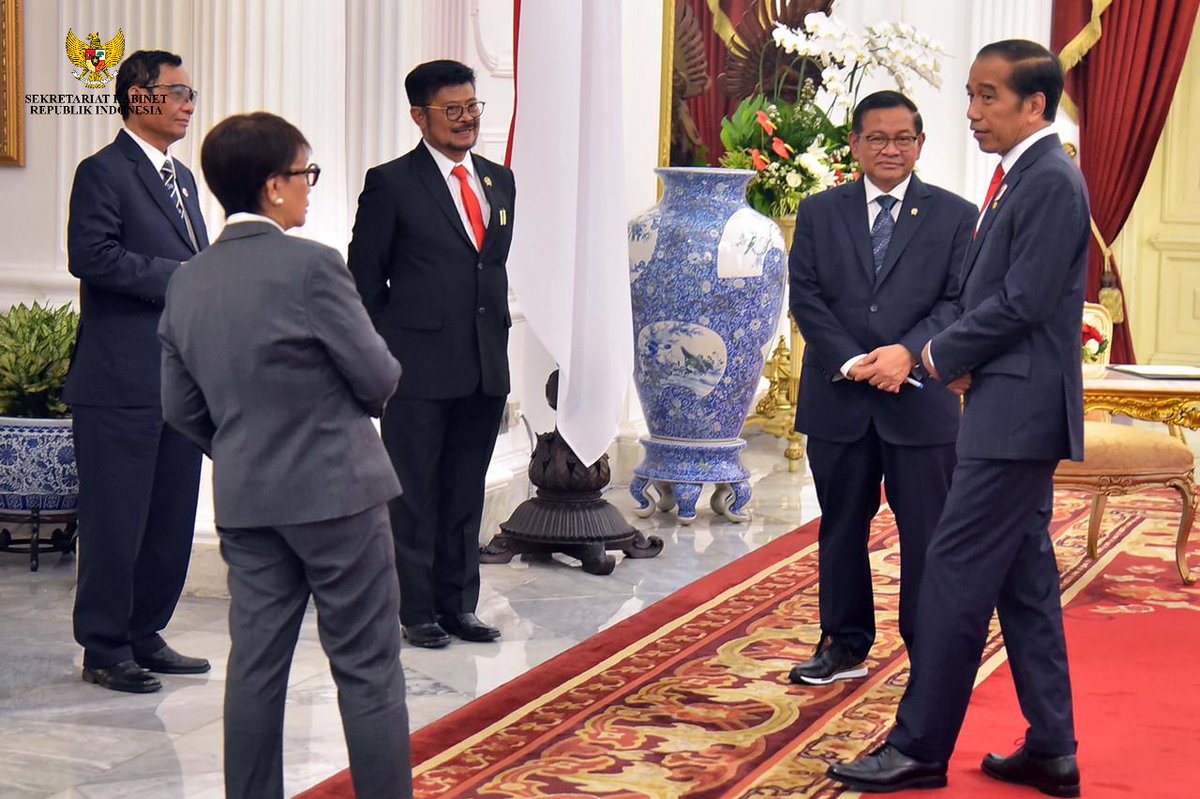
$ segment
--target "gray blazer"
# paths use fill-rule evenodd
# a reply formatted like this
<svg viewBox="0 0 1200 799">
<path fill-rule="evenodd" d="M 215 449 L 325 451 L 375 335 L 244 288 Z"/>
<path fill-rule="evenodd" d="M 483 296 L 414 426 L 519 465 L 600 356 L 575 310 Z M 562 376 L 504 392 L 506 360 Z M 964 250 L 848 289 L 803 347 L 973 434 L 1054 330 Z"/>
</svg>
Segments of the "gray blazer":
<svg viewBox="0 0 1200 799">
<path fill-rule="evenodd" d="M 244 222 L 227 226 L 217 241 L 178 270 L 171 279 L 158 332 L 162 345 L 162 401 L 165 420 L 198 444 L 214 460 L 214 505 L 218 527 L 243 528 L 307 523 L 352 515 L 400 495 L 399 482 L 370 416 L 380 416 L 399 379 L 402 370 L 372 326 L 340 254 L 322 244 L 285 235 L 268 223 Z"/>
</svg>

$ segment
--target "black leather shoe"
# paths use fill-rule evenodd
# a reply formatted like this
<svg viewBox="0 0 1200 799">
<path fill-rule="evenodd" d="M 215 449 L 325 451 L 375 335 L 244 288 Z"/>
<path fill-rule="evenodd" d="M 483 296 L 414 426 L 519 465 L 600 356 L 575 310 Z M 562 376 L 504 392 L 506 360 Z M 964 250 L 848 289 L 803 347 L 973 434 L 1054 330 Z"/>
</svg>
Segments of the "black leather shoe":
<svg viewBox="0 0 1200 799">
<path fill-rule="evenodd" d="M 866 677 L 867 670 L 863 660 L 852 654 L 846 645 L 838 639 L 828 638 L 823 641 L 816 654 L 813 658 L 792 668 L 789 674 L 789 680 L 796 684 L 823 685 L 836 681 Z"/>
<path fill-rule="evenodd" d="M 137 665 L 152 672 L 167 674 L 199 674 L 209 672 L 211 667 L 208 659 L 185 656 L 175 651 L 169 645 L 164 645 L 161 649 L 149 655 L 135 656 Z"/>
<path fill-rule="evenodd" d="M 888 742 L 873 751 L 848 764 L 836 764 L 829 767 L 827 774 L 831 779 L 858 791 L 870 793 L 888 793 L 907 789 L 930 788 L 941 788 L 947 785 L 947 764 L 922 762 L 907 756 Z"/>
<path fill-rule="evenodd" d="M 988 754 L 980 764 L 983 772 L 996 780 L 1033 787 L 1048 795 L 1058 797 L 1080 797 L 1080 779 L 1076 756 L 1070 755 L 1044 758 L 1030 755 L 1023 746 L 1007 758 L 994 754 Z"/>
<path fill-rule="evenodd" d="M 439 648 L 447 646 L 451 641 L 450 637 L 442 627 L 432 621 L 413 625 L 406 625 L 402 627 L 403 637 L 415 646 L 429 648 Z"/>
<path fill-rule="evenodd" d="M 473 613 L 462 613 L 458 614 L 440 616 L 437 621 L 446 632 L 465 641 L 476 642 L 488 642 L 499 638 L 501 634 L 500 630 L 484 623 Z"/>
<path fill-rule="evenodd" d="M 83 667 L 81 676 L 84 682 L 98 685 L 111 690 L 135 693 L 150 693 L 162 689 L 160 681 L 151 675 L 133 661 L 123 661 L 109 667 L 101 668 Z"/>
</svg>

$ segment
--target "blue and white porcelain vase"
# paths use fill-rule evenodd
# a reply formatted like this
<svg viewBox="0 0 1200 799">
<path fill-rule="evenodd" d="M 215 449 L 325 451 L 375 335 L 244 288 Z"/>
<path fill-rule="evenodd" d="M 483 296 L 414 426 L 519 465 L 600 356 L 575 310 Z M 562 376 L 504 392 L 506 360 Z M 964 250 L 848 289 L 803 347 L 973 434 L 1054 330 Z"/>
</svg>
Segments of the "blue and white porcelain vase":
<svg viewBox="0 0 1200 799">
<path fill-rule="evenodd" d="M 10 516 L 31 515 L 35 509 L 44 515 L 73 514 L 77 505 L 79 485 L 74 452 L 71 418 L 56 419 L 0 417 L 0 513 Z"/>
<path fill-rule="evenodd" d="M 753 171 L 703 168 L 657 168 L 664 190 L 661 201 L 629 222 L 629 238 L 636 386 L 651 434 L 641 440 L 646 456 L 635 470 L 630 489 L 643 517 L 678 507 L 679 520 L 686 524 L 695 518 L 697 501 L 704 483 L 716 483 L 712 509 L 734 521 L 747 521 L 746 505 L 752 496 L 747 472 L 739 456 L 746 442 L 739 437 L 762 373 L 765 355 L 780 315 L 786 276 L 786 254 L 782 232 L 772 220 L 747 207 L 744 194 Z M 656 501 L 647 493 L 652 484 L 659 494 Z"/>
</svg>

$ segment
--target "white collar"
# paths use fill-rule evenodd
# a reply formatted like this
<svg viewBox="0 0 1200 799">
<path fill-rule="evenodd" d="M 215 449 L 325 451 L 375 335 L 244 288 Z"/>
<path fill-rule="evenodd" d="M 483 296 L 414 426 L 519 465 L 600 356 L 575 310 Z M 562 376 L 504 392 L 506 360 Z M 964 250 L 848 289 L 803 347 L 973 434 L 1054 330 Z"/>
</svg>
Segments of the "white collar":
<svg viewBox="0 0 1200 799">
<path fill-rule="evenodd" d="M 125 131 L 144 152 L 154 167 L 156 172 L 160 172 L 167 161 L 171 159 L 170 155 L 162 151 L 139 136 L 129 127 L 125 127 Z M 171 167 L 175 168 L 173 162 Z"/>
<path fill-rule="evenodd" d="M 1003 155 L 1001 162 L 1006 175 L 1010 172 L 1022 155 L 1026 152 L 1037 142 L 1056 133 L 1054 125 L 1049 125 L 1031 134 L 1019 142 Z"/>
<path fill-rule="evenodd" d="M 908 188 L 912 178 L 911 171 L 900 183 L 891 190 L 886 192 L 881 189 L 877 186 L 864 174 L 863 179 L 866 192 L 866 201 L 868 205 L 882 195 L 887 194 L 895 198 L 898 204 L 902 205 Z"/>
<path fill-rule="evenodd" d="M 473 161 L 469 152 L 462 162 L 455 162 L 432 146 L 422 138 L 422 143 L 432 156 L 444 179 L 448 181 L 451 175 L 451 170 L 460 165 L 464 167 L 471 178 L 475 178 L 475 171 Z"/>
<path fill-rule="evenodd" d="M 234 224 L 249 222 L 257 222 L 270 224 L 281 232 L 285 232 L 283 228 L 274 220 L 266 216 L 260 214 L 248 212 L 237 212 L 226 218 L 226 226 Z"/>
</svg>

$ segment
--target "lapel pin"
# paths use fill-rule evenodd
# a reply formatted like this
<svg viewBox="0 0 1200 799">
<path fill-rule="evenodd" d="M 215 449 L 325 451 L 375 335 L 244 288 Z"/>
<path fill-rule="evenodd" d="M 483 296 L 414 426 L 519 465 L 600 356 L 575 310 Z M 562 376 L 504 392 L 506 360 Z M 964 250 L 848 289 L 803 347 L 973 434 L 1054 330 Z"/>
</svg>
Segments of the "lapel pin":
<svg viewBox="0 0 1200 799">
<path fill-rule="evenodd" d="M 483 182 L 485 186 L 490 187 L 492 186 L 492 181 L 490 177 L 486 176 L 483 178 Z"/>
<path fill-rule="evenodd" d="M 505 209 L 499 209 L 499 219 L 501 227 L 507 225 L 507 217 Z"/>
<path fill-rule="evenodd" d="M 186 187 L 182 187 L 182 193 L 185 198 L 191 197 L 190 196 L 188 190 Z"/>
<path fill-rule="evenodd" d="M 910 215 L 915 217 L 919 213 L 918 209 L 914 207 L 910 211 Z"/>
<path fill-rule="evenodd" d="M 1000 201 L 1007 189 L 1008 183 L 1003 183 L 1000 188 L 991 206 L 992 210 L 996 210 Z"/>
</svg>

